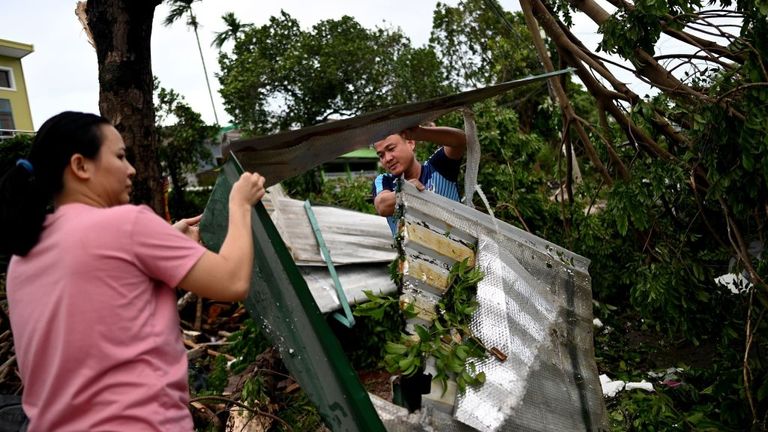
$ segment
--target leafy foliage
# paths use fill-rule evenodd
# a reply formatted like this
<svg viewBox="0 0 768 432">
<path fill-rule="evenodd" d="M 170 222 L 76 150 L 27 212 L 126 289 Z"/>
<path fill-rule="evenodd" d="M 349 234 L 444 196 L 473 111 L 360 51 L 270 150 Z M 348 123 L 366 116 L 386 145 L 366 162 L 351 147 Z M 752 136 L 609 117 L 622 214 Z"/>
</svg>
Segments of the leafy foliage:
<svg viewBox="0 0 768 432">
<path fill-rule="evenodd" d="M 207 125 L 202 119 L 201 115 L 192 109 L 177 92 L 160 87 L 156 80 L 155 87 L 157 121 L 160 140 L 159 156 L 165 172 L 170 178 L 174 192 L 171 196 L 173 200 L 172 206 L 184 217 L 188 217 L 193 214 L 186 200 L 187 174 L 194 174 L 201 165 L 207 164 L 212 165 L 212 155 L 205 142 L 214 138 L 219 126 L 213 125 Z"/>
<path fill-rule="evenodd" d="M 290 395 L 282 406 L 285 408 L 276 414 L 288 424 L 292 426 L 292 430 L 312 431 L 315 430 L 325 430 L 324 424 L 317 410 L 314 406 L 308 399 L 304 390 L 300 390 L 294 395 Z M 282 424 L 277 424 L 276 431 L 287 431 L 288 429 L 284 428 Z"/>
<path fill-rule="evenodd" d="M 235 373 L 241 372 L 248 365 L 256 361 L 257 356 L 266 350 L 271 344 L 263 333 L 260 328 L 251 318 L 245 320 L 240 330 L 234 333 L 231 337 L 232 344 L 230 350 L 237 354 L 237 358 L 231 366 L 232 371 Z"/>
<path fill-rule="evenodd" d="M 222 16 L 222 19 L 226 27 L 225 31 L 217 32 L 211 44 L 211 46 L 215 47 L 220 50 L 221 50 L 224 44 L 231 40 L 237 42 L 239 39 L 242 32 L 252 26 L 250 25 L 241 23 L 237 17 L 231 11 Z"/>
<path fill-rule="evenodd" d="M 226 386 L 228 380 L 227 361 L 226 357 L 219 355 L 214 358 L 214 362 L 211 373 L 208 378 L 208 392 L 211 394 L 219 394 L 223 392 Z"/>
<path fill-rule="evenodd" d="M 355 368 L 365 370 L 373 370 L 379 368 L 381 360 L 386 354 L 386 346 L 389 341 L 399 339 L 402 330 L 405 326 L 405 318 L 408 314 L 402 314 L 398 305 L 398 299 L 390 296 L 377 296 L 366 290 L 365 294 L 369 301 L 356 306 L 353 312 L 356 317 L 356 322 L 349 337 L 343 338 L 345 352 L 347 352 L 351 362 Z"/>
<path fill-rule="evenodd" d="M 433 28 L 430 40 L 442 59 L 442 64 L 451 83 L 459 88 L 472 88 L 507 81 L 529 75 L 541 70 L 541 66 L 533 49 L 520 49 L 532 46 L 532 42 L 521 13 L 504 12 L 497 1 L 464 0 L 453 6 L 438 2 L 433 18 Z"/>
<path fill-rule="evenodd" d="M 484 274 L 476 267 L 470 267 L 466 259 L 454 264 L 449 274 L 449 287 L 445 295 L 438 304 L 439 312 L 438 318 L 429 329 L 421 325 L 414 325 L 415 336 L 401 333 L 402 323 L 398 329 L 382 324 L 391 321 L 391 315 L 398 314 L 399 300 L 393 297 L 379 296 L 366 292 L 369 301 L 357 306 L 354 311 L 355 315 L 366 316 L 380 323 L 384 330 L 383 363 L 389 372 L 410 376 L 422 371 L 428 358 L 435 357 L 436 375 L 432 378 L 442 384 L 445 391 L 449 379 L 455 378 L 459 390 L 463 392 L 467 385 L 476 385 L 484 383 L 485 377 L 483 372 L 477 373 L 473 359 L 485 358 L 485 351 L 479 341 L 473 337 L 468 327 L 471 316 L 478 306 L 475 300 L 477 282 L 481 281 Z M 416 314 L 411 303 L 402 310 L 404 317 L 412 319 Z M 374 334 L 381 339 L 382 333 Z"/>
<path fill-rule="evenodd" d="M 18 159 L 26 157 L 31 147 L 33 135 L 20 134 L 9 138 L 0 139 L 0 177 L 15 165 Z"/>
<path fill-rule="evenodd" d="M 350 176 L 327 179 L 324 180 L 324 185 L 320 193 L 300 194 L 290 194 L 293 196 L 307 196 L 307 199 L 319 205 L 330 205 L 362 212 L 367 213 L 376 213 L 371 198 L 371 179 L 366 177 L 354 177 Z"/>
<path fill-rule="evenodd" d="M 421 99 L 445 93 L 446 88 L 437 57 L 430 48 L 412 48 L 407 38 L 399 32 L 383 29 L 367 30 L 349 16 L 319 22 L 309 31 L 303 30 L 295 19 L 283 11 L 279 17 L 271 17 L 268 24 L 258 27 L 249 27 L 242 31 L 231 53 L 221 52 L 219 61 L 222 72 L 219 78 L 226 109 L 243 129 L 255 134 L 262 134 L 300 126 L 306 126 L 324 122 L 330 119 L 347 117 L 385 106 Z"/>
<path fill-rule="evenodd" d="M 701 7 L 701 1 L 664 1 L 643 0 L 635 2 L 632 6 L 625 5 L 616 12 L 608 21 L 601 25 L 600 30 L 604 37 L 602 42 L 598 45 L 598 49 L 610 53 L 617 53 L 626 58 L 634 57 L 634 49 L 639 47 L 650 53 L 654 53 L 654 47 L 662 33 L 662 17 L 673 15 L 679 17 L 671 22 L 671 28 L 681 29 L 690 21 L 695 8 Z"/>
<path fill-rule="evenodd" d="M 595 337 L 596 357 L 601 371 L 618 379 L 630 381 L 650 380 L 654 385 L 654 394 L 636 390 L 622 392 L 614 398 L 607 400 L 611 429 L 617 431 L 664 430 L 678 428 L 689 430 L 726 431 L 744 430 L 739 425 L 748 414 L 747 407 L 733 396 L 743 389 L 739 353 L 732 348 L 738 343 L 741 320 L 723 321 L 722 339 L 709 338 L 694 346 L 687 341 L 671 340 L 653 329 L 652 323 L 640 318 L 634 311 L 622 311 L 602 303 L 596 312 L 606 325 Z M 738 310 L 744 307 L 744 299 L 720 292 L 714 295 L 725 310 Z"/>
</svg>

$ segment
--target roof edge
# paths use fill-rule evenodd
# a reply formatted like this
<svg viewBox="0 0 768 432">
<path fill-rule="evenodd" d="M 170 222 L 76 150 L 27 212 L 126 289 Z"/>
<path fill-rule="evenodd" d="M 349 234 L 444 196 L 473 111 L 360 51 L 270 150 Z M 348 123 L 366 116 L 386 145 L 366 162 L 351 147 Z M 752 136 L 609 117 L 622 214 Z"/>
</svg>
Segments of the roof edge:
<svg viewBox="0 0 768 432">
<path fill-rule="evenodd" d="M 2 39 L 0 39 L 0 56 L 5 56 L 20 59 L 35 51 L 33 45 Z"/>
</svg>

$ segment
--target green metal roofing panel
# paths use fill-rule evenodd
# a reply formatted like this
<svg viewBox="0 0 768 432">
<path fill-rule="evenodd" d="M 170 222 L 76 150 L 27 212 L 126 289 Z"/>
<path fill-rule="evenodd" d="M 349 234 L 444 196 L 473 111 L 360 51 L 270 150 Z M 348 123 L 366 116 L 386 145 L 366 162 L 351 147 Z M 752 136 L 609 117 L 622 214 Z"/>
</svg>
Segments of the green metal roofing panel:
<svg viewBox="0 0 768 432">
<path fill-rule="evenodd" d="M 369 159 L 378 159 L 375 149 L 369 148 L 359 149 L 339 156 L 339 158 L 348 158 Z"/>
<path fill-rule="evenodd" d="M 367 394 L 316 304 L 305 282 L 262 203 L 253 207 L 252 232 L 254 243 L 254 262 L 251 286 L 245 305 L 252 318 L 261 325 L 264 331 L 279 350 L 285 364 L 315 405 L 328 427 L 335 431 L 381 431 L 385 430 Z M 201 224 L 201 235 L 207 247 L 212 250 L 219 250 L 227 232 L 229 192 L 242 171 L 234 157 L 231 157 L 223 168 L 207 206 Z"/>
<path fill-rule="evenodd" d="M 229 125 L 228 125 L 220 127 L 218 133 L 219 135 L 229 132 L 238 128 L 237 125 L 231 124 Z"/>
</svg>

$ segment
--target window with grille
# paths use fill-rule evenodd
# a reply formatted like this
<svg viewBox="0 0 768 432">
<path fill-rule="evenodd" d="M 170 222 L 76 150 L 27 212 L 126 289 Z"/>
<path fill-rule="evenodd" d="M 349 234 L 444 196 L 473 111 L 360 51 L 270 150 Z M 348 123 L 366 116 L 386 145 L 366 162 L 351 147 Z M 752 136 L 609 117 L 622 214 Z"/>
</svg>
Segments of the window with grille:
<svg viewBox="0 0 768 432">
<path fill-rule="evenodd" d="M 0 136 L 5 135 L 12 134 L 11 130 L 15 129 L 15 124 L 14 124 L 10 101 L 7 99 L 0 99 Z"/>
<path fill-rule="evenodd" d="M 10 69 L 0 67 L 0 88 L 13 89 L 15 88 L 13 78 L 12 70 Z"/>
</svg>

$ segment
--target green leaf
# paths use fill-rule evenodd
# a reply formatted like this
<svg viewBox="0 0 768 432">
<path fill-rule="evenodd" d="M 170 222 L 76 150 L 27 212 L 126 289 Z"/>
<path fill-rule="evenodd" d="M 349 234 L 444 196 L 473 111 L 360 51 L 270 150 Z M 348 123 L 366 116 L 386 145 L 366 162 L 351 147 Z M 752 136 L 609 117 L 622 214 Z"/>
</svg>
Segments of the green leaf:
<svg viewBox="0 0 768 432">
<path fill-rule="evenodd" d="M 430 339 L 430 334 L 428 330 L 423 326 L 418 324 L 414 326 L 414 329 L 416 333 L 421 341 L 429 341 Z"/>
<path fill-rule="evenodd" d="M 455 352 L 457 358 L 463 362 L 467 359 L 469 351 L 469 347 L 462 345 L 456 347 Z"/>
<path fill-rule="evenodd" d="M 407 347 L 404 345 L 391 342 L 387 342 L 385 346 L 385 351 L 390 354 L 403 354 L 407 352 Z"/>
<path fill-rule="evenodd" d="M 757 400 L 761 402 L 765 401 L 768 397 L 768 379 L 764 379 L 757 391 Z"/>
<path fill-rule="evenodd" d="M 402 374 L 405 376 L 410 376 L 417 372 L 418 365 L 416 363 L 412 363 L 408 368 L 402 371 Z"/>
<path fill-rule="evenodd" d="M 457 373 L 461 373 L 464 369 L 464 363 L 456 357 L 451 357 L 448 362 L 448 365 L 451 372 Z"/>
<path fill-rule="evenodd" d="M 403 358 L 398 362 L 398 366 L 401 371 L 404 371 L 411 367 L 415 362 L 415 358 L 411 356 L 410 356 Z"/>
</svg>

